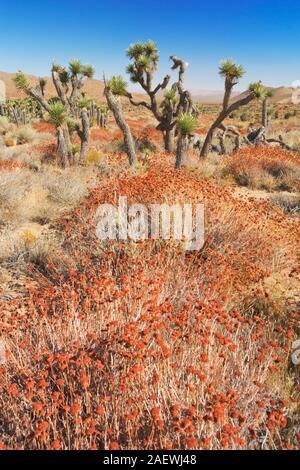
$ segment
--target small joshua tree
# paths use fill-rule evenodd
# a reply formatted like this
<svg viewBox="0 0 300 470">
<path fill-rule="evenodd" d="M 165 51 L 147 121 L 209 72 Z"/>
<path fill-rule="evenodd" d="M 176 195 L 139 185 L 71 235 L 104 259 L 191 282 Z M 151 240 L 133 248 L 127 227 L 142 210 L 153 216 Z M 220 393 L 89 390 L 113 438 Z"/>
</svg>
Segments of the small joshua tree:
<svg viewBox="0 0 300 470">
<path fill-rule="evenodd" d="M 45 88 L 47 84 L 47 80 L 44 78 L 39 78 L 39 85 L 41 92 L 41 93 L 44 98 L 45 94 Z"/>
<path fill-rule="evenodd" d="M 75 116 L 75 109 L 78 104 L 78 92 L 83 86 L 86 78 L 92 78 L 94 74 L 94 69 L 89 65 L 83 65 L 79 60 L 71 60 L 68 69 L 55 63 L 52 67 L 52 78 L 57 94 L 56 100 L 64 107 L 65 118 L 57 128 L 58 147 L 57 147 L 60 160 L 64 167 L 72 160 L 72 147 L 69 129 L 70 122 Z M 22 72 L 18 72 L 15 77 L 15 81 L 17 88 L 22 90 L 29 96 L 35 99 L 49 115 L 51 120 L 51 106 L 44 96 L 43 87 L 41 81 L 37 87 L 32 86 L 27 78 Z M 81 161 L 84 161 L 86 152 L 88 147 L 89 131 L 89 121 L 86 108 L 81 105 L 81 124 L 76 123 L 75 128 L 81 140 Z M 61 142 L 64 138 L 64 143 Z"/>
<path fill-rule="evenodd" d="M 178 79 L 168 91 L 167 88 L 171 79 L 170 75 L 166 75 L 160 84 L 153 86 L 155 72 L 158 70 L 159 54 L 156 44 L 152 41 L 143 43 L 137 43 L 129 47 L 127 54 L 131 62 L 127 68 L 130 78 L 133 83 L 139 83 L 148 96 L 150 102 L 144 101 L 135 101 L 130 93 L 127 92 L 126 95 L 134 106 L 142 106 L 151 111 L 159 123 L 157 128 L 163 132 L 165 149 L 168 151 L 173 151 L 174 132 L 179 115 L 184 112 L 197 113 L 192 103 L 191 95 L 183 86 L 184 77 L 188 64 L 175 56 L 171 56 L 170 59 L 173 63 L 172 70 L 178 70 Z M 159 106 L 158 99 L 159 93 L 164 90 L 167 90 L 164 96 L 163 102 Z"/>
<path fill-rule="evenodd" d="M 273 90 L 271 89 L 267 89 L 269 90 L 266 90 L 262 103 L 262 125 L 265 129 L 266 130 L 268 129 L 269 121 L 268 106 L 269 102 L 269 98 L 271 98 L 274 94 Z"/>
<path fill-rule="evenodd" d="M 187 113 L 182 113 L 179 117 L 177 121 L 177 129 L 178 135 L 176 155 L 176 159 L 175 168 L 178 169 L 181 167 L 187 152 L 189 145 L 189 139 L 194 133 L 197 126 L 197 119 L 194 115 Z"/>
<path fill-rule="evenodd" d="M 215 132 L 219 129 L 224 129 L 223 122 L 228 116 L 240 107 L 248 104 L 256 98 L 260 98 L 264 96 L 265 89 L 260 82 L 251 84 L 248 90 L 248 92 L 239 99 L 230 104 L 231 95 L 234 86 L 238 83 L 240 78 L 244 75 L 244 70 L 242 66 L 235 64 L 232 60 L 227 60 L 222 62 L 219 71 L 220 75 L 225 78 L 225 89 L 222 109 L 219 115 L 210 128 L 206 136 L 200 155 L 202 158 L 206 157 L 211 147 L 212 140 Z"/>
<path fill-rule="evenodd" d="M 48 109 L 49 121 L 54 125 L 56 129 L 57 141 L 58 154 L 60 159 L 60 164 L 64 169 L 69 163 L 69 153 L 64 134 L 63 127 L 67 121 L 67 113 L 64 105 L 59 101 L 58 101 L 49 105 Z"/>
<path fill-rule="evenodd" d="M 124 79 L 120 76 L 113 76 L 107 83 L 104 77 L 105 88 L 104 89 L 104 94 L 106 98 L 109 108 L 113 114 L 117 124 L 121 130 L 124 136 L 124 141 L 129 162 L 130 166 L 134 167 L 136 164 L 136 154 L 134 141 L 129 127 L 123 116 L 122 107 L 120 97 L 127 96 L 126 86 L 127 85 Z"/>
</svg>

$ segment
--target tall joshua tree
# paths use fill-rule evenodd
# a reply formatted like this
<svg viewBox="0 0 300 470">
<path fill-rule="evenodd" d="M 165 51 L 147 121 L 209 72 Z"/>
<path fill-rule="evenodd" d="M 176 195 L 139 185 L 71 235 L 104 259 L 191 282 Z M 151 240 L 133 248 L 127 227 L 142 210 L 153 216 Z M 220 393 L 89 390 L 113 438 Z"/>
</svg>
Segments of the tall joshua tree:
<svg viewBox="0 0 300 470">
<path fill-rule="evenodd" d="M 132 136 L 131 131 L 123 115 L 121 102 L 120 97 L 128 95 L 126 88 L 127 85 L 124 79 L 120 76 L 113 76 L 108 82 L 104 79 L 105 88 L 104 89 L 104 94 L 106 98 L 109 109 L 111 110 L 113 114 L 117 124 L 123 133 L 126 150 L 130 166 L 134 167 L 136 164 L 136 154 L 134 141 Z"/>
<path fill-rule="evenodd" d="M 176 159 L 175 168 L 178 169 L 182 166 L 182 163 L 187 152 L 189 144 L 189 137 L 194 133 L 197 126 L 197 120 L 195 116 L 191 114 L 187 113 L 182 113 L 179 117 L 177 121 L 177 127 L 178 135 L 176 155 Z"/>
<path fill-rule="evenodd" d="M 222 123 L 229 115 L 240 107 L 248 104 L 253 100 L 264 96 L 264 87 L 260 82 L 256 83 L 252 83 L 249 87 L 248 92 L 239 99 L 230 104 L 233 87 L 238 83 L 240 78 L 244 75 L 244 70 L 242 66 L 236 64 L 230 60 L 226 60 L 221 63 L 219 70 L 220 75 L 225 78 L 225 87 L 222 110 L 217 118 L 213 123 L 208 132 L 202 148 L 200 156 L 204 159 L 209 152 L 214 134 L 218 129 L 223 127 Z"/>
<path fill-rule="evenodd" d="M 266 130 L 268 129 L 269 121 L 268 109 L 269 99 L 270 98 L 274 95 L 274 93 L 272 89 L 267 89 L 263 98 L 262 105 L 262 125 L 265 129 Z"/>
<path fill-rule="evenodd" d="M 179 115 L 184 112 L 197 112 L 193 106 L 190 93 L 183 86 L 185 72 L 189 64 L 172 55 L 170 59 L 173 63 L 172 70 L 178 70 L 178 80 L 174 82 L 168 91 L 167 88 L 171 79 L 171 75 L 166 75 L 160 84 L 155 85 L 153 84 L 155 72 L 158 70 L 159 54 L 156 44 L 152 41 L 143 43 L 138 43 L 131 45 L 127 51 L 127 55 L 131 61 L 127 68 L 130 78 L 133 83 L 139 83 L 142 88 L 148 95 L 149 101 L 135 101 L 130 93 L 126 94 L 133 106 L 142 106 L 151 111 L 159 123 L 157 128 L 163 132 L 165 149 L 168 151 L 173 151 L 174 132 Z M 163 90 L 167 90 L 160 106 L 158 100 L 159 95 Z"/>
<path fill-rule="evenodd" d="M 69 124 L 75 115 L 75 108 L 78 103 L 78 91 L 82 88 L 86 78 L 92 78 L 94 74 L 94 70 L 92 66 L 88 65 L 83 65 L 79 60 L 71 60 L 68 69 L 55 63 L 52 67 L 52 79 L 57 93 L 57 97 L 60 103 L 64 107 L 65 119 L 61 123 L 57 133 L 60 137 L 60 141 L 58 141 L 58 151 L 61 162 L 66 162 L 65 157 L 65 151 L 60 154 L 62 148 L 65 148 L 68 156 L 67 160 L 72 161 L 72 149 L 69 128 Z M 47 112 L 51 120 L 51 106 L 44 96 L 43 89 L 40 82 L 37 87 L 32 86 L 30 82 L 22 72 L 18 72 L 15 77 L 15 81 L 17 88 L 21 89 L 29 96 L 39 102 L 43 109 Z M 76 123 L 75 128 L 81 140 L 81 160 L 83 160 L 88 147 L 89 127 L 89 122 L 86 109 L 82 106 L 81 117 L 81 124 Z M 65 143 L 62 146 L 62 137 Z"/>
</svg>

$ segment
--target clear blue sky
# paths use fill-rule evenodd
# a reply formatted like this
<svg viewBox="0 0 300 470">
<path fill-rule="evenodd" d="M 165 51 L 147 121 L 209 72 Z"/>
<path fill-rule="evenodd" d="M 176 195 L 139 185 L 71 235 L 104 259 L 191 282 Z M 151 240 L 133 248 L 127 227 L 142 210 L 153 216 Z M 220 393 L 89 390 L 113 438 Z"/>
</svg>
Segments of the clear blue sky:
<svg viewBox="0 0 300 470">
<path fill-rule="evenodd" d="M 156 40 L 160 51 L 161 60 L 158 78 L 168 71 L 168 56 L 174 54 L 188 61 L 190 66 L 186 80 L 191 89 L 219 89 L 223 86 L 217 72 L 220 60 L 229 57 L 244 65 L 247 73 L 239 88 L 245 87 L 251 81 L 261 80 L 271 86 L 289 85 L 295 80 L 300 80 L 300 4 L 295 0 L 217 0 L 213 1 L 189 0 L 133 0 L 129 1 L 111 0 L 42 0 L 38 1 L 28 0 L 0 0 L 0 7 L 0 70 L 11 72 L 18 70 L 39 75 L 47 75 L 52 61 L 65 63 L 71 58 L 79 58 L 84 62 L 93 64 L 100 79 L 104 70 L 107 76 L 118 73 L 124 75 L 127 61 L 125 51 L 130 43 L 150 39 Z"/>
</svg>

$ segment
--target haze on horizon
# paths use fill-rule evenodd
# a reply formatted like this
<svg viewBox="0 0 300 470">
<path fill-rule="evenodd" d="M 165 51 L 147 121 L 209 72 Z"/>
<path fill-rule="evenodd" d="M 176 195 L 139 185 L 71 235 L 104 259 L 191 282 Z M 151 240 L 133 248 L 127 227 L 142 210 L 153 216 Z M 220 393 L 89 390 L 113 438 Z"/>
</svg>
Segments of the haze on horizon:
<svg viewBox="0 0 300 470">
<path fill-rule="evenodd" d="M 49 75 L 50 66 L 53 61 L 65 64 L 72 58 L 77 57 L 86 63 L 90 63 L 96 68 L 96 78 L 101 79 L 104 71 L 106 75 L 120 74 L 124 76 L 127 63 L 126 50 L 130 43 L 152 39 L 157 43 L 160 53 L 158 80 L 169 71 L 169 57 L 172 53 L 188 61 L 190 65 L 186 78 L 187 87 L 194 91 L 203 90 L 221 90 L 223 81 L 218 75 L 218 65 L 222 59 L 231 58 L 245 67 L 247 74 L 236 89 L 245 89 L 250 82 L 260 80 L 269 87 L 291 86 L 292 82 L 300 79 L 299 51 L 300 37 L 300 4 L 290 1 L 269 0 L 261 1 L 217 0 L 213 2 L 190 0 L 185 3 L 167 0 L 132 0 L 129 5 L 120 0 L 109 2 L 88 0 L 84 3 L 74 0 L 45 0 L 41 2 L 32 0 L 24 1 L 11 0 L 0 4 L 1 27 L 0 32 L 1 49 L 0 70 L 7 72 L 22 71 L 40 76 Z"/>
</svg>

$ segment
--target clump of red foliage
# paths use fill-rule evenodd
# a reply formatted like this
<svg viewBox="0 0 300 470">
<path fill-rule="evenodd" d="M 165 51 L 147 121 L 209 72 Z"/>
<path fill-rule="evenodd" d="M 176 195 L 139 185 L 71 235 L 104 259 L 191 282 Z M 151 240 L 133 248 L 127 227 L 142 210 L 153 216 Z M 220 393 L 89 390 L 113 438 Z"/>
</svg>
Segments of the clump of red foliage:
<svg viewBox="0 0 300 470">
<path fill-rule="evenodd" d="M 284 322 L 268 321 L 261 312 L 243 312 L 243 300 L 247 295 L 257 296 L 259 282 L 283 264 L 292 277 L 297 265 L 295 250 L 299 242 L 299 224 L 265 202 L 239 200 L 228 190 L 173 170 L 170 156 L 163 154 L 154 156 L 149 172 L 143 175 L 112 177 L 106 184 L 100 183 L 82 205 L 56 226 L 65 233 L 65 248 L 72 260 L 72 266 L 59 267 L 51 262 L 31 265 L 32 280 L 38 281 L 38 287 L 33 287 L 29 279 L 27 296 L 2 305 L 1 331 L 7 348 L 7 362 L 0 368 L 2 447 L 25 449 L 180 449 L 187 448 L 210 449 L 295 448 L 299 443 L 299 429 L 293 412 L 300 390 L 284 388 L 290 345 L 298 325 L 296 312 L 291 309 Z M 113 242 L 102 244 L 96 239 L 94 213 L 101 202 L 118 203 L 118 196 L 128 196 L 129 202 L 204 202 L 206 213 L 206 243 L 200 253 L 186 254 L 178 244 L 148 240 L 137 244 Z"/>
<path fill-rule="evenodd" d="M 288 189 L 290 184 L 294 190 L 299 191 L 300 189 L 300 161 L 298 156 L 277 148 L 266 146 L 251 148 L 247 147 L 242 149 L 226 159 L 225 169 L 225 173 L 234 177 L 239 181 L 243 181 L 244 179 L 246 186 L 248 180 L 252 178 L 259 177 L 260 174 L 267 174 L 277 180 L 277 185 L 283 187 L 280 189 Z M 286 181 L 283 179 L 289 177 L 293 179 L 292 183 L 288 180 Z"/>
<path fill-rule="evenodd" d="M 8 170 L 12 170 L 16 169 L 21 168 L 25 165 L 20 162 L 16 162 L 9 160 L 3 160 L 1 161 L 0 162 L 0 171 Z"/>
</svg>

